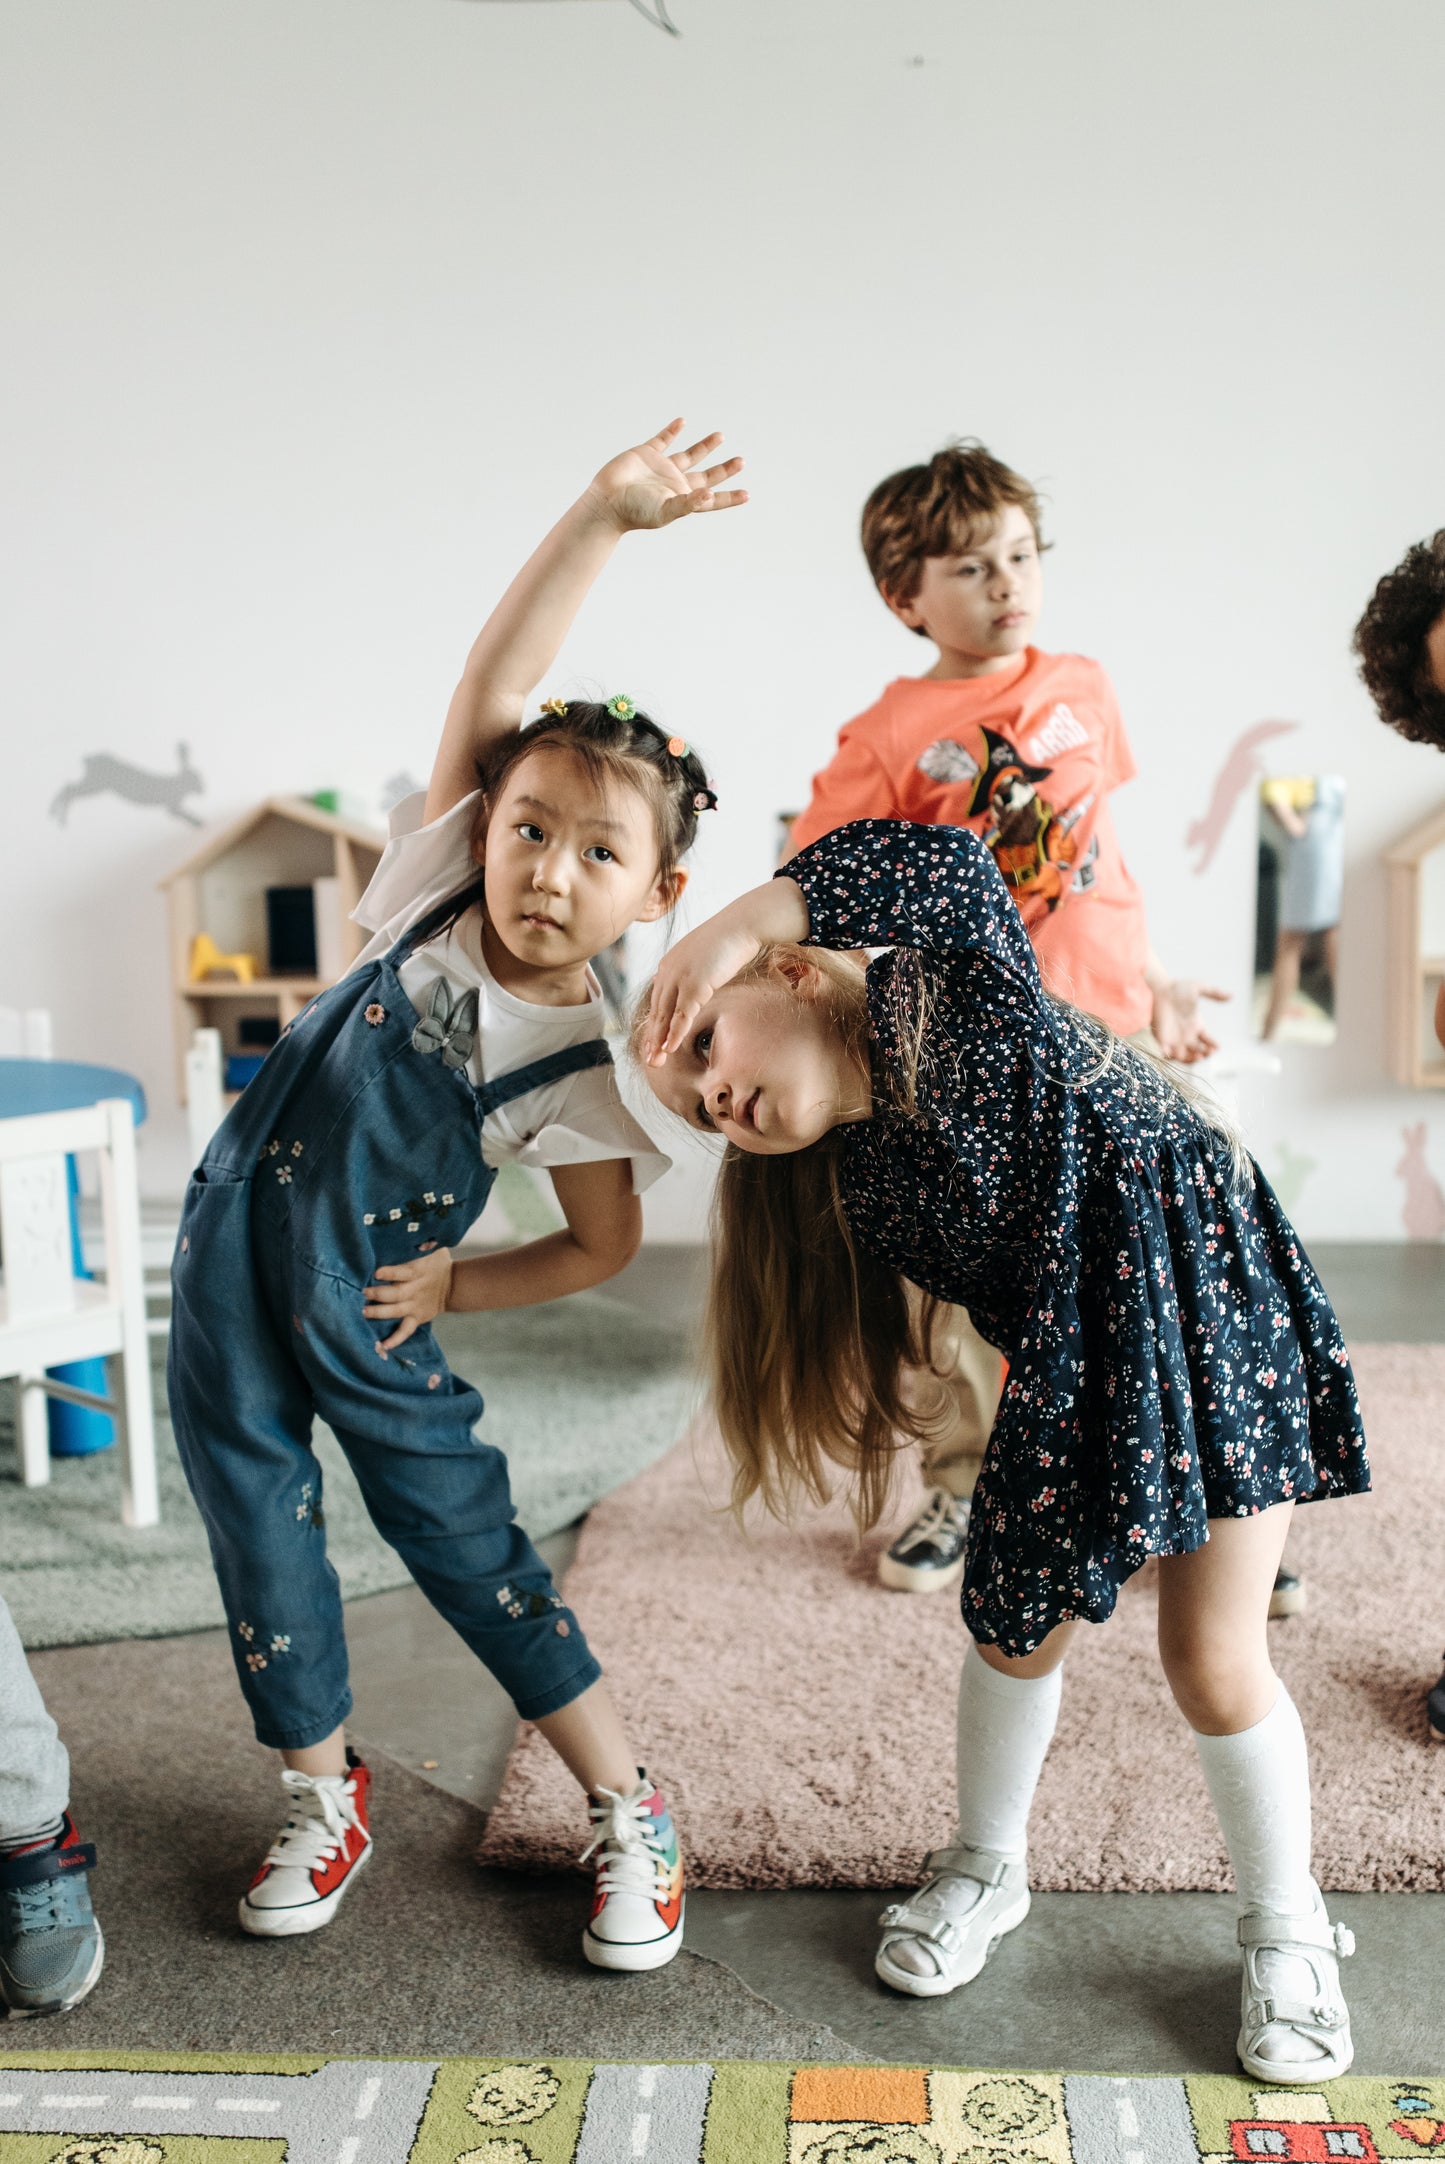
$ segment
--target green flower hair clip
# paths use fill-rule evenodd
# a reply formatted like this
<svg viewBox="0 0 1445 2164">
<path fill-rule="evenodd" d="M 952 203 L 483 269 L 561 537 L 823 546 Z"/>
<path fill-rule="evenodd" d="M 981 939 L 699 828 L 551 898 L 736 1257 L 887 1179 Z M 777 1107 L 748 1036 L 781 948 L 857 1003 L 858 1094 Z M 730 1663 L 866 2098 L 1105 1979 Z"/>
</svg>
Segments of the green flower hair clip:
<svg viewBox="0 0 1445 2164">
<path fill-rule="evenodd" d="M 636 703 L 629 697 L 620 693 L 615 695 L 606 702 L 606 711 L 615 719 L 626 722 L 635 718 L 637 713 Z"/>
</svg>

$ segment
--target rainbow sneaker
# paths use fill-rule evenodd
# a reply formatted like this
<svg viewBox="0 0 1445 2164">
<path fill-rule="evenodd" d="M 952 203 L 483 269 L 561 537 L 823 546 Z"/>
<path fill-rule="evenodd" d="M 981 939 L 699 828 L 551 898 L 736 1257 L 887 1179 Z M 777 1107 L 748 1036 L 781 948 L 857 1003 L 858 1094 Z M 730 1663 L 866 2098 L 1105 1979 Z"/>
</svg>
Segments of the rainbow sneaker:
<svg viewBox="0 0 1445 2164">
<path fill-rule="evenodd" d="M 579 1861 L 596 1855 L 594 1904 L 583 1939 L 583 1951 L 590 1964 L 616 1970 L 640 1971 L 658 1968 L 670 1961 L 683 1943 L 683 1872 L 673 1821 L 659 1792 L 640 1768 L 638 1785 L 626 1795 L 599 1788 L 588 1801 L 594 1836 Z"/>
</svg>

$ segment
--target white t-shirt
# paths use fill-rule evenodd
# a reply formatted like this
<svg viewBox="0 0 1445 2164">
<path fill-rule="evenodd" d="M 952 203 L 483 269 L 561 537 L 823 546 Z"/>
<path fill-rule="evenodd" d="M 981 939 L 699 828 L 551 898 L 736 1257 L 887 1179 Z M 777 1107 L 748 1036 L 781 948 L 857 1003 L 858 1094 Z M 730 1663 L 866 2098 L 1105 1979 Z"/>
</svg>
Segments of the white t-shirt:
<svg viewBox="0 0 1445 2164">
<path fill-rule="evenodd" d="M 605 1037 L 605 1012 L 601 990 L 590 969 L 586 1004 L 554 1006 L 526 1002 L 498 985 L 483 958 L 480 911 L 472 907 L 448 932 L 415 950 L 400 968 L 400 983 L 420 1016 L 427 1012 L 435 982 L 444 977 L 455 998 L 472 989 L 479 995 L 479 1025 L 467 1072 L 476 1084 L 499 1078 L 561 1049 Z M 631 1159 L 633 1191 L 640 1194 L 671 1165 L 622 1102 L 611 1065 L 589 1068 L 528 1092 L 485 1117 L 481 1152 L 489 1166 L 511 1161 L 546 1168 L 625 1157 Z M 374 935 L 356 967 L 385 954 L 414 923 L 478 876 L 468 845 L 475 794 L 429 824 L 422 824 L 425 797 L 419 793 L 404 800 L 390 815 L 391 839 L 352 919 Z"/>
</svg>

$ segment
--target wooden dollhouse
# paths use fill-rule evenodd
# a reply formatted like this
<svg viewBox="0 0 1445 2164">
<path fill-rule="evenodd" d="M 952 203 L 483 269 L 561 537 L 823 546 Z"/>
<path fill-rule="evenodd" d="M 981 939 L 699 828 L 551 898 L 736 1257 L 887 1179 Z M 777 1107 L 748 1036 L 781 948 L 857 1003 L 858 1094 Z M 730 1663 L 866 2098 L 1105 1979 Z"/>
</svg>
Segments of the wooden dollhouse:
<svg viewBox="0 0 1445 2164">
<path fill-rule="evenodd" d="M 186 1054 L 197 1029 L 218 1029 L 228 1060 L 262 1045 L 272 1024 L 283 1029 L 318 991 L 345 971 L 359 954 L 367 936 L 349 918 L 380 860 L 385 836 L 296 796 L 267 799 L 213 838 L 163 882 L 169 913 L 171 974 L 178 1092 L 183 1104 L 187 1096 Z M 268 925 L 268 890 L 298 893 L 309 888 L 313 897 L 316 962 L 311 969 L 273 969 L 274 920 Z"/>
<path fill-rule="evenodd" d="M 1388 946 L 1389 966 L 1387 1044 L 1389 1070 L 1394 1079 L 1412 1088 L 1445 1088 L 1445 1051 L 1435 1037 L 1434 1016 L 1437 995 L 1445 978 L 1445 808 L 1444 804 L 1384 854 L 1388 883 Z"/>
</svg>

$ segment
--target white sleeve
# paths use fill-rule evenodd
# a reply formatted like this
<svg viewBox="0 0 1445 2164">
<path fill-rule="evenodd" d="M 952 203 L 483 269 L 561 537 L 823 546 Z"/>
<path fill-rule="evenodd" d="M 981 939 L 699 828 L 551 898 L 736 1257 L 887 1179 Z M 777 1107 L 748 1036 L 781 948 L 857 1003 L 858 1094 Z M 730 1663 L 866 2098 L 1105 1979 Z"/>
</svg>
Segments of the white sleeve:
<svg viewBox="0 0 1445 2164">
<path fill-rule="evenodd" d="M 612 1068 L 585 1069 L 572 1080 L 554 1118 L 543 1126 L 515 1159 L 518 1163 L 546 1168 L 628 1157 L 632 1162 L 633 1193 L 640 1195 L 670 1168 L 671 1162 L 621 1100 Z"/>
<path fill-rule="evenodd" d="M 387 950 L 415 922 L 436 905 L 462 890 L 480 871 L 470 852 L 470 833 L 478 792 L 470 794 L 436 820 L 423 824 L 425 797 L 420 791 L 402 801 L 390 814 L 390 838 L 375 873 L 352 914 L 352 920 L 375 935 L 359 959 L 364 962 Z"/>
</svg>

